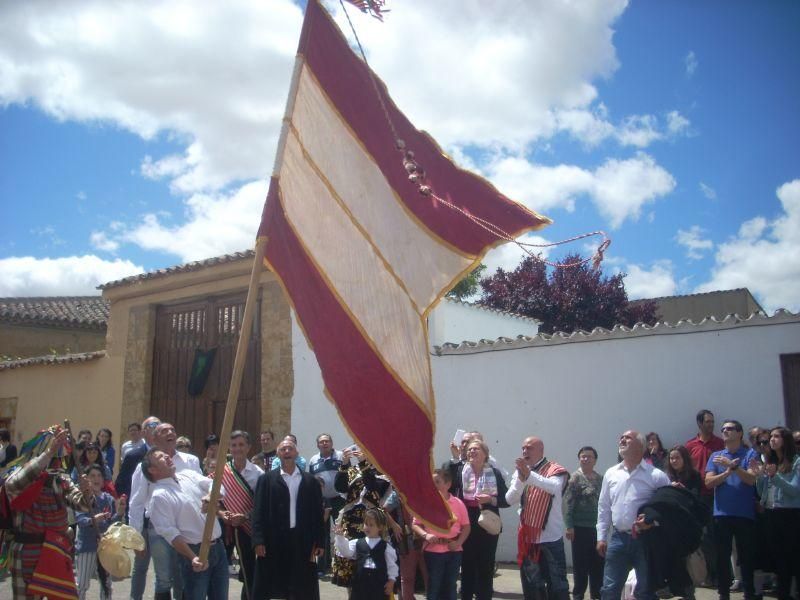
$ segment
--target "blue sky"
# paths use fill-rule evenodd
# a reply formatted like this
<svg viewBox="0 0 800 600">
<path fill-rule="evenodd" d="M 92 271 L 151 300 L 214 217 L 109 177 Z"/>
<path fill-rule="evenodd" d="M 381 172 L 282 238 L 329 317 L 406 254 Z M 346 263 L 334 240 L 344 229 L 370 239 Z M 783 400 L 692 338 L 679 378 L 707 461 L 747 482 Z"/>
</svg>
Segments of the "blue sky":
<svg viewBox="0 0 800 600">
<path fill-rule="evenodd" d="M 488 177 L 500 190 L 556 221 L 538 235 L 548 242 L 603 228 L 614 239 L 604 269 L 625 271 L 632 298 L 749 287 L 768 312 L 780 307 L 800 311 L 800 115 L 800 3 L 788 1 L 577 3 L 542 1 L 508 7 L 472 0 L 433 2 L 392 2 L 384 24 L 351 12 L 371 62 L 400 106 L 418 126 L 429 130 L 456 160 Z M 252 247 L 274 154 L 302 13 L 297 3 L 236 0 L 221 6 L 168 0 L 142 6 L 132 2 L 4 3 L 0 8 L 0 190 L 4 216 L 0 238 L 0 296 L 91 294 L 98 284 L 124 276 Z M 489 266 L 512 268 L 521 257 L 512 245 L 487 256 Z M 587 252 L 581 242 L 567 249 Z"/>
</svg>

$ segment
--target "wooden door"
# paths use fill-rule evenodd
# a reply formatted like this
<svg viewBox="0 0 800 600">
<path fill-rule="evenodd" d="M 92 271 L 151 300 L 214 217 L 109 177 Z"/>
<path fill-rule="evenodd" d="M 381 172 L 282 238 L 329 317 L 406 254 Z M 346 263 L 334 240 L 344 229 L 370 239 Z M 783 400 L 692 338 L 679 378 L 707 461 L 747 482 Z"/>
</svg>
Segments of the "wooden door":
<svg viewBox="0 0 800 600">
<path fill-rule="evenodd" d="M 787 427 L 793 430 L 800 429 L 800 353 L 796 354 L 784 354 L 780 356 L 784 396 L 785 422 Z"/>
<path fill-rule="evenodd" d="M 154 348 L 151 405 L 151 413 L 163 421 L 172 423 L 179 435 L 189 435 L 196 454 L 204 457 L 203 442 L 210 433 L 220 434 L 244 310 L 245 296 L 235 297 L 213 298 L 177 305 L 164 305 L 157 308 L 156 336 Z M 261 426 L 260 403 L 260 300 L 256 308 L 233 429 L 243 429 L 257 436 Z M 205 350 L 216 348 L 216 354 L 206 383 L 201 393 L 193 397 L 188 394 L 188 385 L 195 353 L 198 348 Z"/>
</svg>

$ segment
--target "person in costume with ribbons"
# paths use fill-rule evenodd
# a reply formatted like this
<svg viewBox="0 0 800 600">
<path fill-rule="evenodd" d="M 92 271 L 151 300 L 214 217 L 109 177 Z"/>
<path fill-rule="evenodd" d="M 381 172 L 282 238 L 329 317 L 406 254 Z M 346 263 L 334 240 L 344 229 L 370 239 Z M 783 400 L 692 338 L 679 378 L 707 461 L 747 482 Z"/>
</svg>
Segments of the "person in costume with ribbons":
<svg viewBox="0 0 800 600">
<path fill-rule="evenodd" d="M 225 526 L 224 537 L 226 546 L 235 545 L 240 561 L 239 579 L 243 584 L 241 594 L 242 600 L 248 600 L 252 597 L 252 589 L 255 561 L 255 556 L 252 543 L 252 511 L 254 507 L 254 495 L 259 477 L 265 472 L 247 458 L 251 448 L 250 437 L 247 431 L 236 430 L 231 433 L 229 447 L 231 459 L 225 463 L 222 483 L 226 491 L 221 517 Z"/>
<path fill-rule="evenodd" d="M 547 459 L 544 454 L 544 446 L 541 439 L 531 436 L 522 441 L 522 457 L 516 459 L 516 467 L 505 499 L 510 505 L 520 501 L 520 521 L 518 533 L 518 561 L 525 600 L 569 600 L 569 591 L 566 570 L 566 561 L 563 537 L 565 529 L 562 513 L 562 495 L 567 486 L 570 475 L 564 467 Z"/>
<path fill-rule="evenodd" d="M 335 523 L 347 540 L 354 540 L 365 536 L 363 528 L 365 514 L 368 509 L 382 507 L 392 491 L 391 483 L 366 458 L 361 449 L 355 448 L 344 449 L 342 457 L 343 463 L 335 477 L 334 484 L 336 490 L 346 495 L 345 502 Z M 332 566 L 332 582 L 341 587 L 351 587 L 356 567 L 356 561 L 342 556 L 335 551 Z"/>
<path fill-rule="evenodd" d="M 3 493 L 7 494 L 13 514 L 13 541 L 10 546 L 10 561 L 12 576 L 12 593 L 15 600 L 40 597 L 78 598 L 73 571 L 72 543 L 67 534 L 67 507 L 80 511 L 89 511 L 93 503 L 93 497 L 88 479 L 84 475 L 75 485 L 64 470 L 63 460 L 70 454 L 68 431 L 56 426 L 41 432 L 23 446 L 19 457 L 2 476 L 8 476 L 3 486 Z"/>
</svg>

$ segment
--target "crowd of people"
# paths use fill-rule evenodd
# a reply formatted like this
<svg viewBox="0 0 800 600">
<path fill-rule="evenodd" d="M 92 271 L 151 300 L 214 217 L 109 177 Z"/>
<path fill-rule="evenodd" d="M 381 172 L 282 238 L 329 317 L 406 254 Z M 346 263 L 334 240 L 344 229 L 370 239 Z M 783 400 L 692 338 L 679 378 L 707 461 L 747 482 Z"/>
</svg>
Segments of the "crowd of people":
<svg viewBox="0 0 800 600">
<path fill-rule="evenodd" d="M 111 598 L 112 579 L 98 560 L 98 541 L 111 524 L 123 521 L 144 535 L 145 549 L 136 552 L 131 575 L 131 599 L 141 600 L 152 563 L 155 599 L 227 600 L 232 561 L 237 561 L 242 599 L 282 598 L 319 599 L 319 579 L 329 575 L 333 584 L 348 588 L 350 600 L 372 600 L 391 596 L 412 600 L 421 589 L 429 600 L 461 598 L 492 599 L 501 510 L 514 506 L 519 512 L 516 556 L 525 600 L 583 600 L 620 600 L 627 582 L 637 600 L 676 597 L 693 600 L 696 584 L 715 587 L 721 600 L 740 588 L 747 600 L 757 600 L 770 584 L 779 600 L 790 600 L 800 578 L 800 434 L 781 427 L 748 429 L 736 420 L 724 420 L 717 436 L 715 415 L 703 409 L 696 415 L 698 433 L 685 443 L 665 449 L 658 434 L 627 430 L 619 437 L 617 463 L 602 474 L 595 470 L 599 453 L 589 444 L 577 449 L 578 468 L 573 472 L 546 456 L 543 438 L 526 436 L 510 476 L 495 459 L 480 432 L 471 430 L 450 444 L 451 457 L 433 473 L 433 482 L 455 518 L 447 532 L 436 530 L 412 515 L 387 476 L 380 472 L 357 445 L 337 450 L 329 433 L 316 436 L 317 453 L 305 461 L 291 433 L 278 441 L 272 431 L 262 431 L 255 448 L 248 431 L 232 431 L 226 456 L 217 456 L 221 440 L 209 434 L 197 456 L 191 441 L 154 415 L 127 427 L 128 439 L 119 447 L 119 472 L 113 477 L 117 459 L 110 429 L 71 431 L 53 426 L 38 445 L 27 443 L 20 452 L 10 441 L 8 431 L 0 429 L 0 506 L 11 520 L 5 537 L 15 599 L 55 596 L 84 598 L 93 579 L 99 580 L 101 598 Z M 208 510 L 215 513 L 207 556 L 200 555 Z M 221 500 L 210 507 L 212 477 L 222 468 Z M 571 543 L 574 575 L 571 591 L 567 579 L 566 542 Z"/>
</svg>

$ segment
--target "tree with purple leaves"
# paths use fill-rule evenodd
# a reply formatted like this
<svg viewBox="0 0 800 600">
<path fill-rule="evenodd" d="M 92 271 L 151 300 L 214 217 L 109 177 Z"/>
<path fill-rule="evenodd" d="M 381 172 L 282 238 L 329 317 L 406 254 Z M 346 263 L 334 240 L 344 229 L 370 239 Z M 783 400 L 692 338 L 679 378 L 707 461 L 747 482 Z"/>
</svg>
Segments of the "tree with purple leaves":
<svg viewBox="0 0 800 600">
<path fill-rule="evenodd" d="M 506 271 L 500 268 L 492 275 L 481 281 L 482 295 L 478 304 L 535 318 L 541 321 L 539 332 L 552 333 L 556 331 L 571 332 L 578 330 L 589 331 L 596 327 L 610 328 L 618 324 L 631 326 L 638 322 L 653 324 L 658 320 L 656 303 L 652 301 L 630 304 L 624 285 L 625 272 L 606 277 L 600 269 L 593 269 L 590 263 L 566 268 L 549 269 L 543 262 L 532 257 L 525 257 L 513 271 Z M 583 260 L 578 254 L 565 256 L 561 264 L 578 263 Z"/>
</svg>

